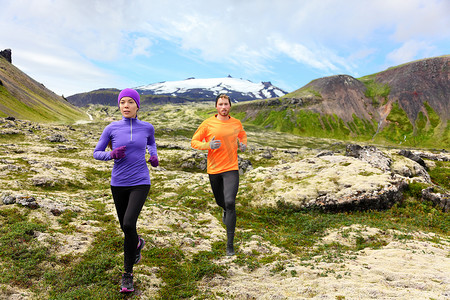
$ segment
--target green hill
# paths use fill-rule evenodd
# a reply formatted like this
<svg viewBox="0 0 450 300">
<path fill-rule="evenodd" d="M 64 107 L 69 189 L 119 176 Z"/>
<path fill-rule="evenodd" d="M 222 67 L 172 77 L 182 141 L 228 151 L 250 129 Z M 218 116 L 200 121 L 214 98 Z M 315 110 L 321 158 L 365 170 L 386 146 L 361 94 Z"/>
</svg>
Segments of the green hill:
<svg viewBox="0 0 450 300">
<path fill-rule="evenodd" d="M 19 119 L 48 123 L 74 123 L 75 121 L 88 119 L 88 115 L 68 102 L 61 96 L 57 95 L 27 75 L 8 61 L 5 57 L 0 56 L 0 117 L 6 117 L 10 116 Z"/>
<path fill-rule="evenodd" d="M 279 131 L 292 133 L 302 136 L 332 138 L 344 140 L 367 141 L 397 145 L 432 148 L 450 148 L 450 125 L 448 121 L 450 116 L 450 56 L 447 55 L 409 63 L 357 79 L 347 75 L 338 75 L 316 79 L 303 87 L 282 97 L 243 103 L 233 106 L 234 114 L 248 124 L 252 124 Z"/>
</svg>

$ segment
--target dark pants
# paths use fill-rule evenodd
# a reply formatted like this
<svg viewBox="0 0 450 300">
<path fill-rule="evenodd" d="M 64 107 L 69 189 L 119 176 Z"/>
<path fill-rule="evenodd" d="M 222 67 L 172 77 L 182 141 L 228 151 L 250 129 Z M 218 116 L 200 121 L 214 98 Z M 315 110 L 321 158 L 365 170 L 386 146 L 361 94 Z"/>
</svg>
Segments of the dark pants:
<svg viewBox="0 0 450 300">
<path fill-rule="evenodd" d="M 217 204 L 225 211 L 225 218 L 224 222 L 226 226 L 227 234 L 227 244 L 233 245 L 233 243 L 236 224 L 236 218 L 235 201 L 238 190 L 239 182 L 239 173 L 237 170 L 216 174 L 209 174 L 210 183 L 212 188 L 213 193 Z"/>
<path fill-rule="evenodd" d="M 138 242 L 138 236 L 136 228 L 137 219 L 145 202 L 150 189 L 150 185 L 137 185 L 139 186 L 121 187 L 111 186 L 112 194 L 121 228 L 124 234 L 124 266 L 125 272 L 132 273 L 135 259 Z"/>
</svg>

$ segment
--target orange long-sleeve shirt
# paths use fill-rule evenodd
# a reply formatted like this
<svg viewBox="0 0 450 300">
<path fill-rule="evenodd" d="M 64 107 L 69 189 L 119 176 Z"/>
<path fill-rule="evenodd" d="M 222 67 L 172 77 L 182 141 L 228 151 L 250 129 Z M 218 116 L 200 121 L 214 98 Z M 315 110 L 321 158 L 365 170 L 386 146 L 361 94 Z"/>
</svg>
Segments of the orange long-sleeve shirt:
<svg viewBox="0 0 450 300">
<path fill-rule="evenodd" d="M 247 145 L 247 136 L 240 121 L 238 119 L 231 117 L 227 120 L 223 121 L 216 118 L 216 115 L 204 120 L 195 132 L 191 142 L 192 148 L 203 150 L 208 150 L 207 167 L 207 174 L 216 174 L 234 170 L 239 170 L 238 163 L 238 157 L 237 153 L 238 147 L 238 141 Z M 221 140 L 221 146 L 217 149 L 211 149 L 209 144 L 213 137 L 217 140 Z"/>
</svg>

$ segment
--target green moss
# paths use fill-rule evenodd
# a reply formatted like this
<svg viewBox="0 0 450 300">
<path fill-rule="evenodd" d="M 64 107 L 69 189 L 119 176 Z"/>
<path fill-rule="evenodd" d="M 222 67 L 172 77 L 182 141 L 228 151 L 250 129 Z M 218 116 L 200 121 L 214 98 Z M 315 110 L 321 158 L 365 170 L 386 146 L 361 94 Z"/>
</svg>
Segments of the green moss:
<svg viewBox="0 0 450 300">
<path fill-rule="evenodd" d="M 244 205 L 240 208 L 240 227 L 262 237 L 277 246 L 282 247 L 304 259 L 309 259 L 317 255 L 326 255 L 331 249 L 317 247 L 317 242 L 329 229 L 356 224 L 361 224 L 382 229 L 395 229 L 403 231 L 412 231 L 421 230 L 430 231 L 442 234 L 448 234 L 450 227 L 447 214 L 436 208 L 431 204 L 414 201 L 406 201 L 395 205 L 391 209 L 382 211 L 359 211 L 340 213 L 324 213 L 317 211 L 305 210 L 292 205 L 281 203 L 275 208 L 256 208 Z M 364 240 L 360 239 L 358 245 L 352 249 L 356 251 L 362 247 L 378 248 L 385 243 L 380 237 L 375 236 Z M 244 196 L 250 199 L 255 196 L 250 192 L 241 196 L 240 202 L 245 202 Z M 332 251 L 346 251 L 350 249 L 340 246 Z M 239 233 L 238 238 L 244 238 Z"/>
<path fill-rule="evenodd" d="M 421 191 L 427 187 L 427 185 L 423 183 L 416 182 L 413 182 L 409 183 L 407 188 L 405 192 L 406 195 L 413 198 L 418 199 L 422 198 L 421 197 Z"/>
<path fill-rule="evenodd" d="M 256 116 L 252 119 L 247 119 L 245 124 L 255 124 L 273 130 L 291 133 L 301 136 L 309 137 L 332 138 L 347 140 L 352 135 L 352 131 L 344 121 L 336 116 L 324 115 L 307 110 L 296 110 L 288 108 L 284 110 L 271 110 L 266 109 L 259 110 Z M 370 137 L 374 130 L 370 122 L 355 118 L 353 122 L 350 126 L 354 126 L 354 131 L 359 132 L 364 132 L 364 137 Z"/>
<path fill-rule="evenodd" d="M 99 170 L 93 167 L 89 167 L 85 169 L 85 175 L 86 179 L 90 184 L 92 189 L 99 189 L 108 188 L 109 184 L 110 184 L 109 179 L 111 176 L 111 171 L 105 171 Z"/>
<path fill-rule="evenodd" d="M 405 111 L 395 102 L 387 119 L 389 121 L 389 125 L 384 128 L 377 138 L 378 141 L 383 140 L 396 144 L 407 145 L 417 147 L 417 146 L 426 147 L 448 147 L 448 142 L 449 130 L 448 123 L 445 129 L 443 123 L 436 112 L 425 101 L 424 106 L 427 113 L 419 112 L 413 127 Z"/>
<path fill-rule="evenodd" d="M 367 248 L 375 249 L 379 249 L 384 246 L 385 246 L 389 243 L 381 238 L 383 237 L 378 234 L 376 235 L 370 236 L 366 238 L 359 236 L 356 239 L 356 250 L 358 251 Z"/>
<path fill-rule="evenodd" d="M 238 113 L 233 113 L 232 116 L 237 119 L 242 120 L 246 117 L 246 113 L 244 112 L 236 112 Z"/>
<path fill-rule="evenodd" d="M 0 141 L 2 142 L 15 143 L 24 141 L 26 137 L 25 134 L 21 133 L 15 133 L 13 134 L 0 134 Z"/>
<path fill-rule="evenodd" d="M 365 96 L 370 99 L 372 99 L 372 103 L 374 107 L 377 107 L 381 105 L 379 104 L 385 104 L 387 101 L 388 97 L 390 93 L 390 89 L 389 85 L 385 84 L 380 84 L 375 81 L 373 76 L 368 76 L 360 79 L 361 83 L 362 81 L 366 87 Z"/>
<path fill-rule="evenodd" d="M 444 149 L 449 149 L 450 147 L 450 123 L 448 120 L 447 123 L 444 130 L 443 129 L 442 140 L 442 144 L 441 144 Z M 436 147 L 437 143 L 435 146 Z"/>
<path fill-rule="evenodd" d="M 72 123 L 77 120 L 88 119 L 86 114 L 63 99 L 55 100 L 56 98 L 49 99 L 47 94 L 37 88 L 33 89 L 30 86 L 26 85 L 26 79 L 25 78 L 18 69 L 2 60 L 0 60 L 0 66 L 5 66 L 0 69 L 2 73 L 2 69 L 11 70 L 4 75 L 14 79 L 18 85 L 17 88 L 21 90 L 20 92 L 28 97 L 26 102 L 24 101 L 20 101 L 10 93 L 4 86 L 0 86 L 0 117 L 11 116 L 21 119 L 47 123 L 51 123 L 55 122 L 62 123 Z"/>
<path fill-rule="evenodd" d="M 282 97 L 282 99 L 285 98 L 308 98 L 312 97 L 320 99 L 322 99 L 322 96 L 320 92 L 314 89 L 310 86 L 306 86 L 304 87 L 299 89 L 293 92 L 287 94 Z"/>
<path fill-rule="evenodd" d="M 437 161 L 435 167 L 429 170 L 429 173 L 431 178 L 433 182 L 434 183 L 448 190 L 450 190 L 450 162 L 441 161 Z"/>
<path fill-rule="evenodd" d="M 372 138 L 376 131 L 376 124 L 372 123 L 368 120 L 361 119 L 359 118 L 354 114 L 352 116 L 353 120 L 351 122 L 347 123 L 347 125 L 352 131 L 354 135 L 353 134 L 354 139 L 355 137 L 360 140 L 367 140 L 371 138 Z"/>
<path fill-rule="evenodd" d="M 212 252 L 202 251 L 194 255 L 191 259 L 187 259 L 182 251 L 177 247 L 171 247 L 159 248 L 155 247 L 149 248 L 144 248 L 143 254 L 146 258 L 146 264 L 153 267 L 158 267 L 158 271 L 157 275 L 162 279 L 164 283 L 159 290 L 159 297 L 162 299 L 186 299 L 200 294 L 196 283 L 204 278 L 211 278 L 217 274 L 226 276 L 225 267 L 214 264 L 212 260 L 221 256 L 221 252 L 218 247 L 213 247 Z"/>
<path fill-rule="evenodd" d="M 333 129 L 332 126 L 330 122 L 330 116 L 326 115 L 322 115 L 324 116 L 321 116 L 321 123 L 323 124 L 324 128 L 326 131 L 330 131 L 330 133 Z"/>
<path fill-rule="evenodd" d="M 405 111 L 401 109 L 397 102 L 394 102 L 392 106 L 391 112 L 389 114 L 386 119 L 390 124 L 382 131 L 380 135 L 384 137 L 387 140 L 393 142 L 397 144 L 401 144 L 408 140 L 413 134 L 413 127 L 409 120 L 407 115 Z"/>
<path fill-rule="evenodd" d="M 243 119 L 245 114 L 245 126 L 254 125 L 260 126 L 262 130 L 266 129 L 290 133 L 306 137 L 329 138 L 343 140 L 368 141 L 385 144 L 427 147 L 437 147 L 448 148 L 450 144 L 450 127 L 447 122 L 440 119 L 438 115 L 428 103 L 423 104 L 426 112 L 420 112 L 415 123 L 411 123 L 405 111 L 399 106 L 398 102 L 393 102 L 391 111 L 386 120 L 388 124 L 378 133 L 378 124 L 375 118 L 366 120 L 353 115 L 351 121 L 346 122 L 334 115 L 325 115 L 303 108 L 292 106 L 281 98 L 283 105 L 269 108 L 263 105 L 252 103 L 244 103 L 234 106 L 235 113 Z M 361 80 L 369 86 L 370 95 L 376 95 L 376 97 L 384 97 L 386 101 L 390 91 L 389 86 L 376 84 L 371 76 L 370 76 Z"/>
<path fill-rule="evenodd" d="M 426 102 L 425 101 L 424 106 L 427 112 L 429 121 L 432 128 L 436 128 L 439 124 L 441 120 L 440 120 L 439 116 L 433 109 L 429 104 L 430 103 Z"/>
<path fill-rule="evenodd" d="M 375 174 L 376 173 L 365 171 L 360 172 L 358 175 L 365 176 L 371 176 Z"/>
<path fill-rule="evenodd" d="M 66 210 L 58 219 L 58 222 L 62 227 L 61 233 L 62 232 L 66 234 L 67 234 L 71 233 L 76 230 L 75 226 L 69 224 L 73 221 L 73 219 L 77 217 L 78 214 L 75 212 L 70 210 Z"/>
<path fill-rule="evenodd" d="M 13 116 L 19 119 L 31 120 L 32 121 L 48 123 L 53 122 L 72 123 L 76 120 L 86 119 L 87 115 L 65 103 L 61 101 L 54 101 L 40 97 L 36 94 L 34 103 L 26 104 L 18 100 L 8 93 L 4 91 L 0 92 L 0 109 L 3 115 Z M 27 92 L 32 93 L 32 90 Z"/>
<path fill-rule="evenodd" d="M 418 132 L 421 132 L 425 130 L 426 128 L 427 122 L 427 118 L 423 112 L 421 110 L 418 115 L 415 124 L 416 122 L 416 127 Z"/>
<path fill-rule="evenodd" d="M 117 292 L 117 286 L 120 279 L 120 272 L 114 268 L 120 264 L 122 259 L 119 254 L 123 251 L 122 241 L 123 237 L 119 235 L 113 225 L 109 227 L 95 234 L 95 239 L 91 247 L 80 257 L 75 262 L 70 259 L 66 266 L 62 268 L 54 268 L 48 271 L 45 277 L 48 284 L 49 292 L 49 299 L 120 299 L 124 298 Z M 139 284 L 134 284 L 138 288 Z"/>
<path fill-rule="evenodd" d="M 56 259 L 51 255 L 48 247 L 42 245 L 36 240 L 35 235 L 36 231 L 43 232 L 47 232 L 47 226 L 41 223 L 35 221 L 29 220 L 27 211 L 22 212 L 15 208 L 0 210 L 0 256 L 3 264 L 8 266 L 8 268 L 1 268 L 0 273 L 0 282 L 12 286 L 19 286 L 25 288 L 30 288 L 34 286 L 37 279 L 38 281 L 45 271 L 45 266 L 41 263 L 48 262 L 52 262 Z"/>
</svg>

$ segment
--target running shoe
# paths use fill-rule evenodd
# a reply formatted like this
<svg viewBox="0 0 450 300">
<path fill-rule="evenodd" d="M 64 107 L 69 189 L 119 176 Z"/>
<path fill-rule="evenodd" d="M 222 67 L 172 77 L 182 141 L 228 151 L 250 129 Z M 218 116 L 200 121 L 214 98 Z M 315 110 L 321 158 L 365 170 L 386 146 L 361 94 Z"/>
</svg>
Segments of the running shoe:
<svg viewBox="0 0 450 300">
<path fill-rule="evenodd" d="M 143 238 L 139 237 L 139 242 L 138 244 L 136 256 L 134 264 L 138 264 L 140 262 L 141 258 L 141 251 L 145 244 L 145 240 Z"/>
<path fill-rule="evenodd" d="M 133 274 L 131 273 L 124 273 L 122 276 L 122 283 L 120 292 L 123 293 L 127 293 L 132 292 L 134 291 L 133 282 Z"/>
</svg>

